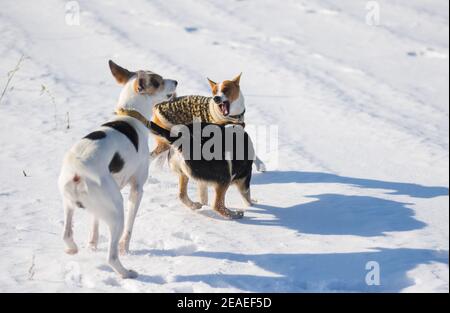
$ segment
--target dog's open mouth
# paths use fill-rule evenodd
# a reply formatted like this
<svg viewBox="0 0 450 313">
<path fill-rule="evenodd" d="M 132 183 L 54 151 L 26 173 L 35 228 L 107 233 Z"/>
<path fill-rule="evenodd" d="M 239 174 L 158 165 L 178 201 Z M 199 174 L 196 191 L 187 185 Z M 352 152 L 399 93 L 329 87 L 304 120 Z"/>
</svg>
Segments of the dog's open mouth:
<svg viewBox="0 0 450 313">
<path fill-rule="evenodd" d="M 224 116 L 228 116 L 230 111 L 230 103 L 229 101 L 225 101 L 221 103 L 220 102 L 219 107 L 221 111 Z"/>
<path fill-rule="evenodd" d="M 168 100 L 174 100 L 172 99 L 176 98 L 176 92 L 172 92 L 174 93 L 167 94 L 166 96 Z"/>
</svg>

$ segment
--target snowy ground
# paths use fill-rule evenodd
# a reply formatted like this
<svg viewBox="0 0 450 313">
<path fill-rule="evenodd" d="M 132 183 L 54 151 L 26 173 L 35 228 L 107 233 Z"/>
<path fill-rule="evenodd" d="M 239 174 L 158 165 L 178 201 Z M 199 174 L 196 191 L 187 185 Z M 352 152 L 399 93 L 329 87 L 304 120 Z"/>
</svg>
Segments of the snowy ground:
<svg viewBox="0 0 450 313">
<path fill-rule="evenodd" d="M 366 1 L 190 0 L 135 0 L 123 5 L 116 1 L 79 1 L 81 12 L 79 27 L 65 24 L 65 1 L 2 0 L 0 14 L 0 88 L 6 84 L 7 72 L 14 69 L 22 54 L 26 57 L 15 74 L 0 105 L 0 292 L 56 291 L 219 292 L 225 291 L 266 292 L 354 291 L 449 292 L 448 250 L 449 246 L 449 88 L 449 2 L 444 0 L 380 0 L 380 26 L 366 24 Z M 61 237 L 63 214 L 56 181 L 63 154 L 74 142 L 110 117 L 120 92 L 107 67 L 108 58 L 131 69 L 150 69 L 179 81 L 179 94 L 209 94 L 206 76 L 216 80 L 230 78 L 242 71 L 242 87 L 247 103 L 247 121 L 257 125 L 279 125 L 279 167 L 253 177 L 253 193 L 260 203 L 249 209 L 242 221 L 223 221 L 206 208 L 196 214 L 181 206 L 176 199 L 176 177 L 166 170 L 152 170 L 135 227 L 131 254 L 121 261 L 141 274 L 137 280 L 119 280 L 106 264 L 106 232 L 103 226 L 100 250 L 94 254 L 86 249 L 89 217 L 83 212 L 76 212 L 75 237 L 82 249 L 77 256 L 64 255 Z M 366 263 L 375 260 L 380 266 L 380 286 L 370 286 L 365 283 Z M 242 206 L 234 189 L 227 199 L 232 208 Z"/>
</svg>

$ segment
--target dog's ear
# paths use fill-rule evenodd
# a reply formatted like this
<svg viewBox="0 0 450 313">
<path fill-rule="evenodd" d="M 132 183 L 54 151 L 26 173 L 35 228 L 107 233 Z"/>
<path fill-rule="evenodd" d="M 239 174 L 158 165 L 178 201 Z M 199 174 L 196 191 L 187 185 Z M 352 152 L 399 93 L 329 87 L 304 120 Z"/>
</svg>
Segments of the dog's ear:
<svg viewBox="0 0 450 313">
<path fill-rule="evenodd" d="M 109 66 L 112 74 L 115 78 L 118 83 L 123 85 L 127 83 L 130 78 L 136 74 L 136 73 L 128 71 L 127 69 L 121 67 L 115 63 L 111 60 L 109 60 Z"/>
<path fill-rule="evenodd" d="M 212 90 L 214 91 L 216 87 L 217 83 L 208 78 L 207 79 L 210 85 L 211 89 Z"/>
<path fill-rule="evenodd" d="M 235 84 L 239 86 L 240 84 L 240 80 L 242 75 L 242 71 L 239 75 L 232 80 Z"/>
</svg>

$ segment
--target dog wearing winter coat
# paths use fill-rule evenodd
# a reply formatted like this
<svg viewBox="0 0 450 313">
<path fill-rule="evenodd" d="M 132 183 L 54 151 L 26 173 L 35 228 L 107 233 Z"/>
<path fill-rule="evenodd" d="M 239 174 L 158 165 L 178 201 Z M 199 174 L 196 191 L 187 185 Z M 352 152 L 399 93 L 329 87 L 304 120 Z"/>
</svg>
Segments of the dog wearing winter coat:
<svg viewBox="0 0 450 313">
<path fill-rule="evenodd" d="M 188 125 L 196 121 L 221 125 L 240 125 L 245 127 L 245 114 L 246 110 L 244 97 L 240 87 L 241 74 L 232 79 L 217 83 L 209 79 L 208 80 L 212 93 L 210 97 L 195 95 L 183 96 L 159 103 L 154 106 L 152 120 L 153 123 L 162 128 L 168 130 L 177 125 Z M 163 152 L 169 149 L 170 144 L 164 136 L 156 136 L 155 138 L 157 145 L 150 155 L 154 158 Z M 201 179 L 197 181 L 200 204 L 204 205 L 208 205 L 208 195 L 207 184 L 203 183 Z M 192 202 L 186 201 L 185 188 L 185 183 L 189 178 L 185 178 L 179 188 L 180 199 L 187 207 L 192 208 Z M 265 164 L 255 155 L 254 163 L 258 171 L 265 172 Z"/>
</svg>

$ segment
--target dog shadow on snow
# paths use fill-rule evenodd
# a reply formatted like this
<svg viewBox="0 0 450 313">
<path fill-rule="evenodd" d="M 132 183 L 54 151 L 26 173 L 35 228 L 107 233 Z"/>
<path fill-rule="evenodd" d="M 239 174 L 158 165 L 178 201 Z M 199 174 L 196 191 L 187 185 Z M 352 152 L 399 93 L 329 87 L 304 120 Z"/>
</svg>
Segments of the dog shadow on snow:
<svg viewBox="0 0 450 313">
<path fill-rule="evenodd" d="M 174 282 L 201 282 L 215 288 L 233 288 L 250 292 L 301 292 L 324 291 L 373 292 L 398 292 L 414 284 L 414 280 L 408 276 L 408 272 L 423 264 L 440 263 L 448 267 L 448 251 L 436 251 L 424 249 L 393 249 L 377 248 L 372 251 L 366 252 L 338 253 L 321 253 L 289 254 L 279 253 L 257 254 L 246 254 L 223 252 L 198 251 L 189 256 L 201 258 L 211 258 L 223 261 L 237 262 L 244 268 L 250 265 L 261 270 L 262 274 L 229 274 L 221 273 L 182 275 L 177 275 Z M 372 263 L 377 261 L 379 273 L 379 281 L 374 284 L 367 283 L 367 277 L 371 278 Z M 441 290 L 447 290 L 448 286 L 443 272 Z M 428 287 L 421 285 L 423 290 Z M 424 271 L 429 273 L 429 269 Z"/>
<path fill-rule="evenodd" d="M 216 274 L 181 275 L 176 277 L 176 282 L 202 282 L 217 288 L 231 287 L 250 292 L 327 291 L 399 291 L 413 284 L 413 280 L 408 276 L 408 272 L 423 264 L 441 263 L 448 267 L 448 251 L 438 251 L 423 249 L 409 249 L 403 248 L 395 249 L 377 248 L 367 252 L 304 254 L 282 254 L 278 253 L 258 254 L 246 254 L 223 252 L 196 251 L 188 254 L 190 257 L 211 258 L 242 263 L 243 266 L 254 265 L 263 270 L 264 275 Z M 407 207 L 413 203 L 405 203 L 368 196 L 341 195 L 343 194 L 331 194 L 310 195 L 311 201 L 288 207 L 279 207 L 263 204 L 253 205 L 254 212 L 267 214 L 269 219 L 254 218 L 247 216 L 239 222 L 243 224 L 257 225 L 262 227 L 276 225 L 295 230 L 300 234 L 335 235 L 348 235 L 366 237 L 385 236 L 387 232 L 411 231 L 424 228 L 427 224 L 414 218 L 414 211 Z M 370 189 L 384 189 L 388 194 L 407 195 L 413 198 L 430 198 L 448 195 L 448 188 L 423 186 L 417 184 L 392 182 L 346 177 L 325 173 L 301 172 L 271 172 L 255 175 L 252 181 L 252 185 L 299 183 L 333 183 L 350 185 Z M 366 280 L 367 271 L 366 266 L 369 261 L 377 261 L 380 268 L 380 285 L 367 285 Z M 175 256 L 176 252 L 164 250 L 152 250 L 146 252 L 162 256 Z M 449 288 L 443 280 L 441 288 Z M 335 237 L 335 240 L 345 240 L 345 237 Z"/>
<path fill-rule="evenodd" d="M 260 225 L 278 225 L 295 230 L 300 233 L 324 235 L 351 235 L 368 237 L 375 236 L 381 236 L 388 232 L 409 231 L 424 228 L 426 224 L 414 218 L 414 211 L 408 207 L 411 203 L 406 203 L 369 196 L 334 194 L 327 194 L 311 195 L 305 196 L 312 201 L 287 207 L 281 207 L 263 204 L 257 204 L 252 206 L 260 212 L 266 213 L 272 218 L 266 219 L 246 217 L 241 223 Z M 287 172 L 271 172 L 255 175 L 252 181 L 252 185 L 269 184 L 279 184 L 296 183 L 300 184 L 325 183 L 344 184 L 369 189 L 386 189 L 388 194 L 401 195 L 408 195 L 414 198 L 430 198 L 448 195 L 448 187 L 434 187 L 422 186 L 417 184 L 390 182 L 346 177 L 325 173 L 301 172 L 289 171 Z"/>
<path fill-rule="evenodd" d="M 425 186 L 417 184 L 383 181 L 370 179 L 346 177 L 328 173 L 318 172 L 281 171 L 275 171 L 254 175 L 252 181 L 252 185 L 289 183 L 330 183 L 345 184 L 368 189 L 382 189 L 391 190 L 388 194 L 397 195 L 407 195 L 418 198 L 431 198 L 439 196 L 448 196 L 449 192 L 448 187 L 430 186 Z"/>
</svg>

